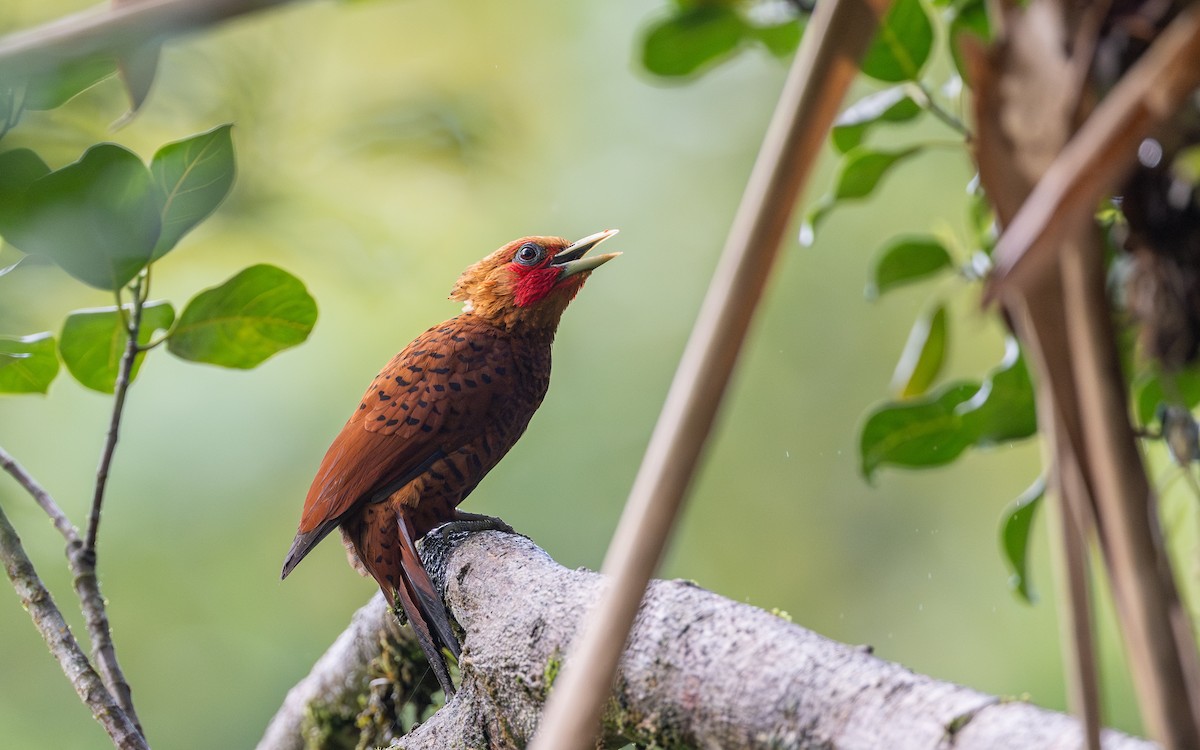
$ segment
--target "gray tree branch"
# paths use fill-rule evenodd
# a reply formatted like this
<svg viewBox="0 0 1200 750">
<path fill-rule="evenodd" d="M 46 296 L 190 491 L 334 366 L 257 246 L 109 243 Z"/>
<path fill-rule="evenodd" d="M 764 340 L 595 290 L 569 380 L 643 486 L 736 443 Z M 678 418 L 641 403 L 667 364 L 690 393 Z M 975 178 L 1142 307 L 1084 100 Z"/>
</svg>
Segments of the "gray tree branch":
<svg viewBox="0 0 1200 750">
<path fill-rule="evenodd" d="M 229 18 L 283 4 L 293 0 L 140 0 L 114 8 L 108 3 L 0 38 L 0 79 L 21 78 L 59 65 L 66 61 L 106 54 L 113 55 L 130 48 L 216 23 Z"/>
<path fill-rule="evenodd" d="M 873 656 L 869 649 L 836 643 L 760 609 L 731 601 L 683 581 L 653 581 L 649 587 L 623 655 L 603 720 L 605 746 L 618 747 L 629 742 L 663 747 L 782 748 L 1024 748 L 1078 748 L 1083 741 L 1078 721 L 1023 702 L 1008 701 L 918 674 Z M 562 568 L 527 538 L 495 532 L 428 539 L 422 555 L 436 585 L 443 590 L 450 611 L 463 630 L 462 687 L 452 701 L 392 747 L 410 750 L 453 747 L 520 748 L 531 738 L 564 653 L 607 582 L 598 573 Z M 343 702 L 363 689 L 363 665 L 378 653 L 379 632 L 392 618 L 378 597 L 357 613 L 352 624 L 301 683 L 293 689 L 259 745 L 259 750 L 300 750 L 300 726 L 312 700 Z M 1107 730 L 1102 745 L 1110 750 L 1149 750 L 1154 744 Z"/>
<path fill-rule="evenodd" d="M 106 687 L 100 677 L 92 667 L 66 623 L 48 590 L 44 587 L 17 534 L 0 507 L 0 560 L 20 599 L 47 645 L 80 698 L 109 735 L 117 748 L 124 750 L 143 750 L 148 747 L 140 732 Z"/>
</svg>

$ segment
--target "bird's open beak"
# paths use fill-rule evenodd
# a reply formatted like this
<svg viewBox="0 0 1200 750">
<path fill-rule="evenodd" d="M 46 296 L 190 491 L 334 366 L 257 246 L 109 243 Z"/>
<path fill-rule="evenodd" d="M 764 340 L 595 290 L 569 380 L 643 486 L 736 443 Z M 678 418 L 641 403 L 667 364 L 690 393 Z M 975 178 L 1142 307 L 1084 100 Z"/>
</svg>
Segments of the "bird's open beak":
<svg viewBox="0 0 1200 750">
<path fill-rule="evenodd" d="M 553 267 L 561 269 L 559 280 L 582 272 L 591 271 L 622 253 L 612 253 L 589 257 L 584 257 L 591 249 L 618 233 L 618 229 L 609 229 L 580 239 L 555 255 L 550 264 Z"/>
</svg>

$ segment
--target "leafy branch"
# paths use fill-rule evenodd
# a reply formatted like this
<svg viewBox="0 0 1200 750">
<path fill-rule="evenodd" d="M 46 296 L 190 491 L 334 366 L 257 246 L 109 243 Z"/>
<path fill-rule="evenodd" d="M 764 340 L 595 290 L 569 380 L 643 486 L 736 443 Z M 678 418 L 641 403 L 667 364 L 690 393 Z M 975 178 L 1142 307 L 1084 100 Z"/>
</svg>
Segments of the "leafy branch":
<svg viewBox="0 0 1200 750">
<path fill-rule="evenodd" d="M 240 368 L 254 367 L 278 352 L 305 341 L 316 320 L 316 305 L 299 280 L 274 266 L 251 266 L 217 287 L 197 293 L 178 318 L 170 302 L 150 300 L 151 268 L 227 197 L 234 180 L 232 126 L 224 125 L 160 148 L 147 167 L 136 154 L 113 142 L 90 147 L 79 160 L 54 171 L 34 152 L 25 148 L 0 152 L 0 236 L 23 253 L 52 262 L 83 283 L 114 293 L 114 307 L 72 311 L 67 317 L 57 338 L 49 331 L 23 336 L 0 336 L 0 393 L 46 393 L 59 371 L 60 360 L 79 383 L 92 390 L 113 394 L 112 410 L 98 465 L 86 530 L 83 535 L 39 482 L 9 454 L 0 448 L 0 465 L 44 510 L 67 541 L 66 555 L 92 647 L 91 661 L 82 652 L 5 517 L 0 513 L 0 555 L 34 622 L 80 696 L 118 748 L 147 748 L 129 683 L 119 663 L 97 571 L 97 548 L 100 525 L 129 391 L 146 353 L 164 343 L 177 358 Z M 8 89 L 36 97 L 36 80 L 30 80 Z M 50 100 L 64 99 L 61 77 Z M 0 276 L 20 275 L 19 260 Z M 84 75 L 78 85 L 89 86 L 95 79 Z"/>
</svg>

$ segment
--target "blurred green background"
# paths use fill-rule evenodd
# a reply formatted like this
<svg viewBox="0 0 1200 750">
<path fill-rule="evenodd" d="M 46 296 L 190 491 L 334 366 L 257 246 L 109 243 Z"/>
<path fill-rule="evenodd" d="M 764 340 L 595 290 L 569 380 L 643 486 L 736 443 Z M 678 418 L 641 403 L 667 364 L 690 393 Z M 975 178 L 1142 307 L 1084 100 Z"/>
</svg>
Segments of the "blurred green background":
<svg viewBox="0 0 1200 750">
<path fill-rule="evenodd" d="M 157 351 L 148 358 L 132 392 L 101 532 L 100 567 L 117 644 L 151 743 L 164 748 L 250 747 L 280 702 L 375 588 L 348 568 L 336 539 L 321 545 L 285 584 L 277 577 L 315 467 L 373 373 L 414 335 L 458 310 L 445 296 L 462 268 L 513 237 L 540 233 L 577 237 L 612 226 L 623 230 L 610 246 L 625 255 L 594 276 L 560 327 L 551 392 L 522 441 L 469 499 L 464 509 L 502 516 L 567 566 L 598 566 L 657 415 L 786 72 L 786 63 L 755 50 L 687 85 L 663 85 L 637 67 L 639 31 L 664 11 L 658 2 L 557 3 L 522 0 L 504 4 L 381 0 L 357 3 L 305 3 L 236 21 L 167 45 L 157 83 L 142 114 L 120 132 L 107 129 L 126 106 L 119 85 L 110 80 L 54 112 L 28 115 L 5 146 L 34 145 L 54 168 L 74 160 L 92 142 L 113 139 L 148 157 L 161 144 L 232 120 L 240 173 L 231 198 L 154 271 L 154 297 L 181 303 L 254 261 L 274 262 L 305 280 L 322 313 L 308 343 L 246 373 L 188 364 Z M 1033 574 L 1043 603 L 1024 606 L 1010 593 L 996 540 L 1000 512 L 1040 471 L 1034 443 L 967 456 L 947 469 L 921 473 L 883 472 L 873 488 L 858 475 L 857 428 L 868 406 L 883 397 L 913 316 L 931 301 L 927 287 L 867 303 L 862 294 L 872 251 L 897 231 L 962 231 L 969 166 L 959 149 L 929 152 L 898 170 L 873 202 L 833 212 L 811 248 L 788 247 L 780 260 L 662 575 L 689 578 L 729 598 L 788 611 L 797 623 L 844 642 L 872 644 L 883 658 L 985 691 L 1064 707 L 1045 527 L 1039 519 Z M 0 399 L 0 442 L 45 483 L 77 523 L 83 522 L 111 402 L 61 375 L 48 396 Z M 0 593 L 0 746 L 100 748 L 108 741 L 78 701 L 12 593 Z M 0 334 L 57 330 L 68 310 L 112 302 L 53 268 L 38 265 L 0 279 Z M 82 635 L 56 531 L 12 481 L 0 477 L 0 500 L 49 585 Z M 979 376 L 1003 354 L 998 325 L 962 293 L 956 295 L 950 375 Z M 1110 724 L 1139 730 L 1117 642 L 1104 613 L 1103 667 Z M 18 29 L 87 6 L 78 2 L 11 0 L 0 9 L 0 29 Z M 810 189 L 810 201 L 829 183 L 827 162 Z"/>
</svg>

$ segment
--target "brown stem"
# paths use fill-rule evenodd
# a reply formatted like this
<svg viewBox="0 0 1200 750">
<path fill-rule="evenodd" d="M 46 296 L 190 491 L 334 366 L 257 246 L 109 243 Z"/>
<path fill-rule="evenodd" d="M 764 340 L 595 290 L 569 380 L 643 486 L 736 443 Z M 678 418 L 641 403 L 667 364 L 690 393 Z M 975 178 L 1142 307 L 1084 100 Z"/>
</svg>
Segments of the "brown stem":
<svg viewBox="0 0 1200 750">
<path fill-rule="evenodd" d="M 116 701 L 88 660 L 63 618 L 52 597 L 41 581 L 33 565 L 24 550 L 19 537 L 0 507 L 0 560 L 22 603 L 45 642 L 80 698 L 109 735 L 116 747 L 122 750 L 149 750 L 140 730 Z"/>
<path fill-rule="evenodd" d="M 140 279 L 133 282 L 131 311 L 126 327 L 127 341 L 120 364 L 114 392 L 114 403 L 108 431 L 99 464 L 84 548 L 84 555 L 94 557 L 104 495 L 112 461 L 118 439 L 125 401 L 135 360 L 138 354 L 138 335 L 140 330 L 143 304 L 145 298 L 142 293 L 142 285 Z M 118 293 L 118 310 L 120 310 L 120 297 Z"/>
<path fill-rule="evenodd" d="M 104 496 L 112 460 L 119 437 L 121 420 L 134 364 L 139 353 L 138 341 L 144 301 L 148 292 L 148 279 L 140 277 L 131 284 L 132 297 L 131 310 L 126 329 L 128 337 L 115 386 L 113 412 L 98 469 L 86 539 L 68 546 L 68 556 L 74 576 L 74 587 L 80 599 L 97 666 L 107 686 L 139 731 L 143 728 L 132 703 L 132 690 L 118 662 L 105 605 L 96 571 L 97 562 L 96 543 Z"/>
</svg>

